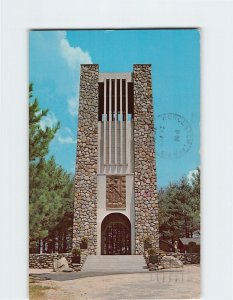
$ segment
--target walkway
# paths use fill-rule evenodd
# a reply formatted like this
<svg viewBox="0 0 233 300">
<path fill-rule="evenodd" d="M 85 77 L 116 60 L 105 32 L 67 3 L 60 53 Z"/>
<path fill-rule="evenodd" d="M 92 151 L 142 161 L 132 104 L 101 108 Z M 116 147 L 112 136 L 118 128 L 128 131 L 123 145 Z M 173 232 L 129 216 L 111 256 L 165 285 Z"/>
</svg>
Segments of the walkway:
<svg viewBox="0 0 233 300">
<path fill-rule="evenodd" d="M 153 272 L 129 274 L 123 274 L 103 276 L 79 278 L 82 272 L 76 273 L 76 275 L 79 279 L 72 278 L 74 279 L 59 280 L 59 276 L 64 279 L 64 276 L 70 276 L 73 274 L 63 274 L 59 273 L 57 279 L 42 281 L 41 284 L 55 288 L 53 289 L 46 290 L 46 299 L 53 300 L 92 300 L 118 300 L 129 299 L 133 300 L 152 299 L 200 299 L 200 265 L 185 265 L 182 272 L 182 270 L 167 270 L 151 273 Z M 46 275 L 51 277 L 52 273 Z"/>
</svg>

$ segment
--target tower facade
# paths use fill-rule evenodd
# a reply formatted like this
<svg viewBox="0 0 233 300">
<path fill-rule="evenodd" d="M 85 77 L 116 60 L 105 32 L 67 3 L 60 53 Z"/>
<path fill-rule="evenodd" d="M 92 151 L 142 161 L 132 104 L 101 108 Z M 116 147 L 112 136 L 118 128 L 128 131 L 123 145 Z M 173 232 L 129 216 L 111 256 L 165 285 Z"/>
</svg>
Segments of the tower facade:
<svg viewBox="0 0 233 300">
<path fill-rule="evenodd" d="M 133 67 L 133 73 L 100 73 L 97 65 L 81 65 L 77 153 L 75 184 L 74 218 L 73 227 L 73 246 L 78 248 L 84 237 L 88 239 L 88 252 L 94 254 L 142 254 L 144 250 L 144 239 L 149 237 L 153 247 L 159 247 L 158 216 L 158 203 L 157 199 L 154 130 L 151 69 L 151 65 L 137 65 Z"/>
</svg>

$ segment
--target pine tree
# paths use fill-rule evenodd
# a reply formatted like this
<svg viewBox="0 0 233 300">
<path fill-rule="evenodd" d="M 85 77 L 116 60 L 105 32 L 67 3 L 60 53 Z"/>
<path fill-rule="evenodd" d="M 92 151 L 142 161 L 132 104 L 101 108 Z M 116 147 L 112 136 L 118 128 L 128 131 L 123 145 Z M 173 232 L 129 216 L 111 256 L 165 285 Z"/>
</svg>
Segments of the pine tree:
<svg viewBox="0 0 233 300">
<path fill-rule="evenodd" d="M 49 151 L 49 144 L 54 137 L 60 125 L 58 122 L 54 128 L 46 127 L 45 129 L 41 127 L 41 120 L 47 115 L 48 110 L 41 110 L 39 106 L 39 102 L 37 98 L 32 100 L 33 87 L 30 83 L 29 90 L 29 239 L 31 252 L 38 252 L 39 245 L 40 241 L 46 241 L 48 245 L 52 244 L 51 251 L 55 251 L 55 240 L 62 236 L 62 241 L 60 244 L 61 251 L 66 251 L 66 240 L 67 234 L 72 230 L 73 210 L 73 192 L 74 178 L 69 174 L 63 170 L 61 166 L 57 165 L 54 158 L 47 159 L 46 156 Z"/>
<path fill-rule="evenodd" d="M 186 178 L 182 178 L 179 182 L 172 183 L 166 188 L 159 190 L 159 213 L 160 235 L 162 239 L 173 241 L 178 239 L 182 237 L 192 237 L 193 232 L 198 229 L 200 229 L 200 171 L 199 168 L 196 174 L 194 173 L 191 185 Z"/>
<path fill-rule="evenodd" d="M 33 97 L 33 85 L 34 84 L 30 83 L 29 88 L 29 160 L 30 162 L 42 159 L 48 154 L 49 148 L 49 144 L 54 137 L 56 133 L 60 126 L 60 123 L 58 122 L 55 127 L 50 128 L 49 126 L 44 129 L 41 128 L 40 122 L 43 117 L 47 116 L 49 109 L 41 110 L 39 106 L 38 99 L 36 98 L 32 99 Z"/>
<path fill-rule="evenodd" d="M 30 188 L 30 202 L 29 206 L 30 220 L 30 242 L 47 239 L 48 242 L 54 243 L 54 241 L 63 231 L 63 239 L 65 233 L 68 233 L 72 229 L 73 209 L 72 205 L 73 201 L 73 177 L 65 172 L 61 167 L 57 165 L 53 157 L 50 159 L 41 161 L 39 167 L 35 164 L 31 165 Z M 54 252 L 54 249 L 50 250 Z"/>
</svg>

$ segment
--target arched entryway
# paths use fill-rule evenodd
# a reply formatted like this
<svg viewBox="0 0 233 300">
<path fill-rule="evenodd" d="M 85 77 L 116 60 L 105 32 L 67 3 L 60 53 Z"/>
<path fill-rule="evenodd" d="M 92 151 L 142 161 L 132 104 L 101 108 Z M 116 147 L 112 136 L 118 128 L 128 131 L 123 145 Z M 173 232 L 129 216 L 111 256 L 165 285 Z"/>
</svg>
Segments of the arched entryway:
<svg viewBox="0 0 233 300">
<path fill-rule="evenodd" d="M 101 227 L 101 255 L 127 255 L 131 254 L 131 225 L 129 219 L 125 215 L 118 213 L 112 213 L 107 215 L 102 222 Z"/>
</svg>

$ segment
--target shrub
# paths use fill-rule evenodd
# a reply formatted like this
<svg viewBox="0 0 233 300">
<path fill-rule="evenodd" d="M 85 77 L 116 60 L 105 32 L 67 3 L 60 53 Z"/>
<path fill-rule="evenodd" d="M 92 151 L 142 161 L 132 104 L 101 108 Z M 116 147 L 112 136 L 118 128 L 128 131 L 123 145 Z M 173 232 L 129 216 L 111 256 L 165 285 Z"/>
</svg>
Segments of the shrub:
<svg viewBox="0 0 233 300">
<path fill-rule="evenodd" d="M 150 257 L 151 256 L 159 254 L 159 249 L 155 248 L 152 248 L 148 249 L 148 253 Z"/>
<path fill-rule="evenodd" d="M 78 248 L 73 248 L 72 251 L 72 255 L 75 256 L 80 256 L 81 254 L 81 250 Z"/>
<path fill-rule="evenodd" d="M 145 237 L 144 239 L 144 243 L 150 244 L 151 242 L 151 238 L 149 237 Z"/>
</svg>

